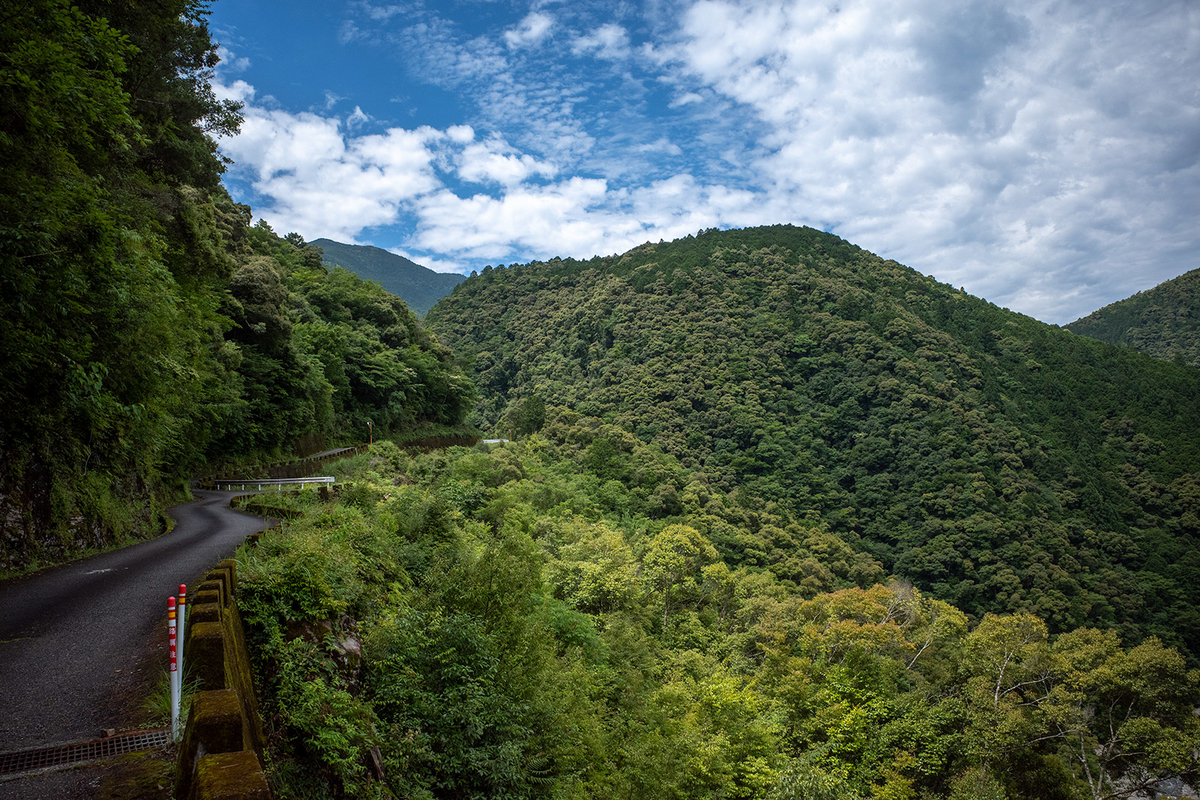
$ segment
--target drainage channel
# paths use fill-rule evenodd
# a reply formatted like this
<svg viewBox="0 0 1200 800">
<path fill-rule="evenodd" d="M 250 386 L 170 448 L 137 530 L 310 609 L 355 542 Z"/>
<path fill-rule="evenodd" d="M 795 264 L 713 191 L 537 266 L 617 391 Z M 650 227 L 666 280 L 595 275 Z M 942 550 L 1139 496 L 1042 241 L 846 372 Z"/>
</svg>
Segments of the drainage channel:
<svg viewBox="0 0 1200 800">
<path fill-rule="evenodd" d="M 44 748 L 0 754 L 0 776 L 32 771 L 54 766 L 78 764 L 113 756 L 155 749 L 171 744 L 170 729 L 162 729 L 121 734 L 105 738 Z"/>
</svg>

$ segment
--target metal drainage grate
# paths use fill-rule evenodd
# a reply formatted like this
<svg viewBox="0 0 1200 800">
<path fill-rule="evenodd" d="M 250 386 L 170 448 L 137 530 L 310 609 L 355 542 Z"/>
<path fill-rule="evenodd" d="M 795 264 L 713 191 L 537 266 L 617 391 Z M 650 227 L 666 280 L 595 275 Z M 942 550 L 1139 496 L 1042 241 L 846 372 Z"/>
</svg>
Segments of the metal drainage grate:
<svg viewBox="0 0 1200 800">
<path fill-rule="evenodd" d="M 35 770 L 54 766 L 87 762 L 113 756 L 159 748 L 171 743 L 169 729 L 122 734 L 102 739 L 31 750 L 0 754 L 0 775 L 4 775 Z"/>
</svg>

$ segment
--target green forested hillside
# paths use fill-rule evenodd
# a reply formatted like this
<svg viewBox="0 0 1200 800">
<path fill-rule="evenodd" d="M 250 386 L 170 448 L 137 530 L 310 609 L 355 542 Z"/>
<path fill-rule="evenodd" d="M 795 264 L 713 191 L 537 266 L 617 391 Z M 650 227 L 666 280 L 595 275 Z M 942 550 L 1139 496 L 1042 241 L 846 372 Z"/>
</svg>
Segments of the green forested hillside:
<svg viewBox="0 0 1200 800">
<path fill-rule="evenodd" d="M 267 768 L 278 797 L 535 798 L 913 800 L 1067 800 L 1149 796 L 1200 774 L 1199 672 L 1156 639 L 1123 643 L 1115 632 L 1084 628 L 1049 637 L 1044 621 L 1026 612 L 969 621 L 961 611 L 903 582 L 878 583 L 882 570 L 812 519 L 794 520 L 778 505 L 757 503 L 740 491 L 728 493 L 617 426 L 551 406 L 540 432 L 505 446 L 405 454 L 388 441 L 338 466 L 340 498 L 324 503 L 311 491 L 264 498 L 268 504 L 287 503 L 299 517 L 239 551 L 240 604 L 263 676 L 260 693 L 273 750 Z M 767 568 L 729 562 L 734 537 Z"/>
<path fill-rule="evenodd" d="M 1109 305 L 1068 325 L 1068 329 L 1075 333 L 1115 344 L 1132 347 L 1158 358 L 1181 361 L 1194 367 L 1200 367 L 1200 268 L 1121 301 Z"/>
<path fill-rule="evenodd" d="M 817 231 L 786 226 L 703 234 L 610 258 L 485 269 L 431 309 L 427 332 L 402 300 L 340 268 L 329 269 L 299 234 L 277 235 L 218 186 L 223 165 L 211 136 L 238 128 L 237 105 L 216 101 L 208 84 L 216 57 L 200 1 L 36 0 L 4 10 L 0 47 L 0 572 L 19 571 L 160 529 L 162 508 L 202 465 L 289 450 L 301 435 L 361 441 L 369 419 L 377 435 L 473 419 L 518 441 L 413 454 L 385 441 L 340 465 L 338 491 L 271 495 L 298 516 L 240 551 L 238 596 L 258 670 L 274 794 L 286 797 L 787 798 L 966 800 L 1113 798 L 1200 779 L 1200 672 L 1187 668 L 1200 654 L 1200 371 L 1081 337 L 1005 311 Z"/>
<path fill-rule="evenodd" d="M 281 240 L 264 225 L 248 229 L 249 207 L 230 204 L 241 216 L 242 228 L 229 246 L 237 264 L 220 310 L 233 324 L 225 339 L 239 352 L 240 397 L 211 456 L 288 449 L 299 432 L 364 439 L 368 419 L 381 434 L 421 425 L 454 425 L 462 421 L 473 401 L 473 386 L 452 364 L 451 352 L 427 334 L 401 299 L 341 268 L 326 269 L 316 249 L 305 245 L 296 233 Z"/>
<path fill-rule="evenodd" d="M 163 505 L 204 462 L 289 450 L 302 434 L 365 437 L 365 415 L 380 428 L 459 420 L 471 401 L 471 387 L 401 301 L 343 271 L 328 272 L 297 235 L 282 240 L 265 227 L 250 228 L 250 208 L 233 203 L 218 183 L 224 166 L 211 136 L 232 133 L 241 122 L 236 104 L 216 100 L 208 83 L 217 55 L 205 24 L 206 4 L 175 0 L 148 7 L 135 3 L 36 1 L 6 7 L 0 32 L 0 397 L 5 411 L 0 428 L 0 571 L 19 570 L 128 537 L 161 531 Z"/>
<path fill-rule="evenodd" d="M 438 273 L 403 257 L 377 247 L 345 244 L 326 239 L 317 239 L 311 243 L 322 249 L 324 262 L 330 266 L 342 266 L 364 279 L 376 281 L 388 291 L 402 298 L 417 315 L 425 314 L 433 304 L 465 279 L 462 275 L 451 273 Z"/>
<path fill-rule="evenodd" d="M 714 486 L 778 504 L 800 519 L 810 514 L 896 575 L 979 618 L 986 612 L 1034 612 L 1059 631 L 1085 624 L 1117 629 L 1134 642 L 1151 633 L 1200 654 L 1200 547 L 1200 372 L 1081 337 L 1001 309 L 816 230 L 781 226 L 703 234 L 586 262 L 564 260 L 487 270 L 463 283 L 426 316 L 431 329 L 472 364 L 481 397 L 475 413 L 480 424 L 518 433 L 537 428 L 539 407 L 559 404 L 618 425 L 709 476 Z M 729 552 L 730 563 L 755 565 L 756 554 Z"/>
</svg>

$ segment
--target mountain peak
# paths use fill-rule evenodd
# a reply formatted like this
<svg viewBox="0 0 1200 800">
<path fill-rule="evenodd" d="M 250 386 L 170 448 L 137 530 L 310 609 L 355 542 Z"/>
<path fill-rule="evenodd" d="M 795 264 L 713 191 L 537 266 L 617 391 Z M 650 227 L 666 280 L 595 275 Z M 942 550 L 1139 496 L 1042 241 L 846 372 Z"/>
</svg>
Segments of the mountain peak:
<svg viewBox="0 0 1200 800">
<path fill-rule="evenodd" d="M 1182 361 L 1195 367 L 1200 367 L 1200 268 L 1125 299 L 1111 304 L 1067 325 L 1067 329 L 1074 333 L 1114 344 L 1132 347 L 1157 358 Z"/>
<path fill-rule="evenodd" d="M 364 279 L 376 281 L 388 291 L 404 300 L 414 313 L 422 316 L 440 298 L 450 293 L 466 277 L 453 273 L 438 273 L 411 260 L 375 246 L 345 244 L 321 237 L 309 243 L 322 249 L 324 263 L 331 266 L 340 266 Z"/>
</svg>

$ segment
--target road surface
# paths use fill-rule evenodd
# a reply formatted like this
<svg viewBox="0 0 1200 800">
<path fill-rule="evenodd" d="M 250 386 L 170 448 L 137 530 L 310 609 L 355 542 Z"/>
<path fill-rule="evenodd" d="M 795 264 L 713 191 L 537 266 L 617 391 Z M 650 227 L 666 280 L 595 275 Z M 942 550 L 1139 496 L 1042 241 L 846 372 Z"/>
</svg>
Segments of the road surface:
<svg viewBox="0 0 1200 800">
<path fill-rule="evenodd" d="M 0 586 L 0 753 L 100 737 L 102 729 L 122 726 L 122 703 L 147 680 L 137 672 L 165 619 L 167 597 L 176 594 L 179 583 L 193 584 L 216 563 L 230 556 L 246 536 L 267 526 L 266 520 L 226 508 L 230 499 L 241 492 L 196 491 L 197 500 L 170 510 L 177 523 L 171 534 L 68 564 Z M 14 781 L 0 782 L 0 797 L 12 795 Z"/>
</svg>

